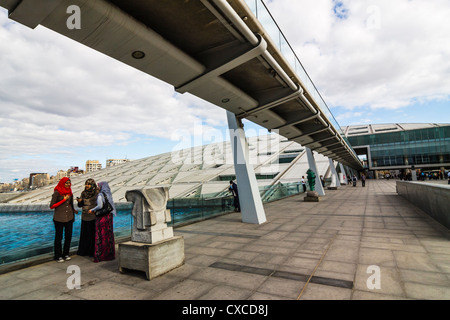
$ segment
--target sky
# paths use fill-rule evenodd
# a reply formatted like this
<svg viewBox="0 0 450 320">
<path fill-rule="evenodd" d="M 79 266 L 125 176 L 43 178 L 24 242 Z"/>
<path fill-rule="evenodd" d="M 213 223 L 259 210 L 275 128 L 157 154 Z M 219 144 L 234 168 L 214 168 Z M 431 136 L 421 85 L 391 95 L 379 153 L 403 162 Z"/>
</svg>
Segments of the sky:
<svg viewBox="0 0 450 320">
<path fill-rule="evenodd" d="M 115 158 L 139 159 L 195 145 L 202 145 L 228 138 L 226 115 L 224 110 L 188 94 L 177 94 L 172 86 L 95 51 L 41 26 L 32 30 L 7 18 L 7 11 L 0 8 L 0 183 L 28 177 L 30 172 L 46 172 L 53 175 L 59 170 L 66 170 L 75 165 L 84 170 L 86 160 L 98 160 L 105 166 L 106 159 Z M 370 1 L 350 0 L 265 0 L 267 7 L 329 107 L 340 126 L 374 123 L 450 123 L 450 0 L 374 0 Z M 264 129 L 245 120 L 245 129 L 248 136 L 268 133 Z"/>
</svg>

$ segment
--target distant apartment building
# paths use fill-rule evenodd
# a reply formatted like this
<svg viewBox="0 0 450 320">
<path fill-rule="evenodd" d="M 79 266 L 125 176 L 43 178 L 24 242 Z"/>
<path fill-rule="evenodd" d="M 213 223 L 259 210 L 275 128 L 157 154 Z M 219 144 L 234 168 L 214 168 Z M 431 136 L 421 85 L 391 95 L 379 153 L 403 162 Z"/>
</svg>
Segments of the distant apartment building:
<svg viewBox="0 0 450 320">
<path fill-rule="evenodd" d="M 86 169 L 85 171 L 86 173 L 95 171 L 100 170 L 102 169 L 102 165 L 100 164 L 98 160 L 87 160 L 86 163 Z"/>
<path fill-rule="evenodd" d="M 29 188 L 36 188 L 45 186 L 49 185 L 50 181 L 50 177 L 48 173 L 32 173 L 30 174 L 29 183 Z"/>
<path fill-rule="evenodd" d="M 67 177 L 68 175 L 67 171 L 63 170 L 59 170 L 56 174 L 55 178 L 53 179 L 57 182 L 64 177 Z"/>
<path fill-rule="evenodd" d="M 131 161 L 128 159 L 107 159 L 106 162 L 106 167 L 110 167 L 124 163 Z"/>
</svg>

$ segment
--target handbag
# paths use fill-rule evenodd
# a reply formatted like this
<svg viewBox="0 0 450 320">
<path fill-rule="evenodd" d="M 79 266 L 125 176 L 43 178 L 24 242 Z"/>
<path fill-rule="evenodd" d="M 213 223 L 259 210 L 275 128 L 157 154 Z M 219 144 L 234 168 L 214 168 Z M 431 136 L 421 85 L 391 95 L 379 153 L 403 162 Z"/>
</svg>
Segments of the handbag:
<svg viewBox="0 0 450 320">
<path fill-rule="evenodd" d="M 109 201 L 108 200 L 106 194 L 103 192 L 102 192 L 104 200 L 103 207 L 99 210 L 95 212 L 96 217 L 102 217 L 112 212 L 113 208 Z"/>
</svg>

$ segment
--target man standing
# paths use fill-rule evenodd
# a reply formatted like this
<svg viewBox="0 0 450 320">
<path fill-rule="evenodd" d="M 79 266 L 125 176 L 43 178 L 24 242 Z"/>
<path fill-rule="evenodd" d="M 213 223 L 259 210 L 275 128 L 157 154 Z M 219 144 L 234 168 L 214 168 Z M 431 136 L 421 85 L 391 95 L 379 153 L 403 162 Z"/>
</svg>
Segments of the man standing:
<svg viewBox="0 0 450 320">
<path fill-rule="evenodd" d="M 306 192 L 306 183 L 304 177 L 305 176 L 303 176 L 302 175 L 301 182 L 303 189 L 303 193 Z"/>
<path fill-rule="evenodd" d="M 234 199 L 235 212 L 240 212 L 240 205 L 239 200 L 238 189 L 236 183 L 234 183 L 231 179 L 230 182 L 229 191 L 232 192 Z"/>
</svg>

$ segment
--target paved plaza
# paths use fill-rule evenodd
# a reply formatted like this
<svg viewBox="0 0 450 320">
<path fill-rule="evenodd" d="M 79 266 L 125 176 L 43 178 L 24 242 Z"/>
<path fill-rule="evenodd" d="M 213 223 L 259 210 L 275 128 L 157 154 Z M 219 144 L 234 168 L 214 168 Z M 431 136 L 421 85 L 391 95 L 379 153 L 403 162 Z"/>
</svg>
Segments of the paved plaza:
<svg viewBox="0 0 450 320">
<path fill-rule="evenodd" d="M 397 194 L 395 180 L 369 180 L 365 187 L 342 186 L 337 190 L 328 190 L 320 202 L 304 202 L 302 194 L 264 205 L 268 223 L 257 225 L 241 223 L 240 213 L 233 213 L 175 229 L 175 234 L 184 236 L 186 261 L 181 267 L 148 282 L 143 272 L 133 271 L 120 274 L 117 261 L 94 263 L 89 258 L 74 256 L 64 263 L 48 262 L 0 275 L 0 299 L 64 299 L 191 300 L 343 300 L 450 299 L 450 232 Z M 78 266 L 81 273 L 81 289 L 68 289 L 67 281 L 71 274 L 67 268 L 72 265 Z"/>
</svg>

